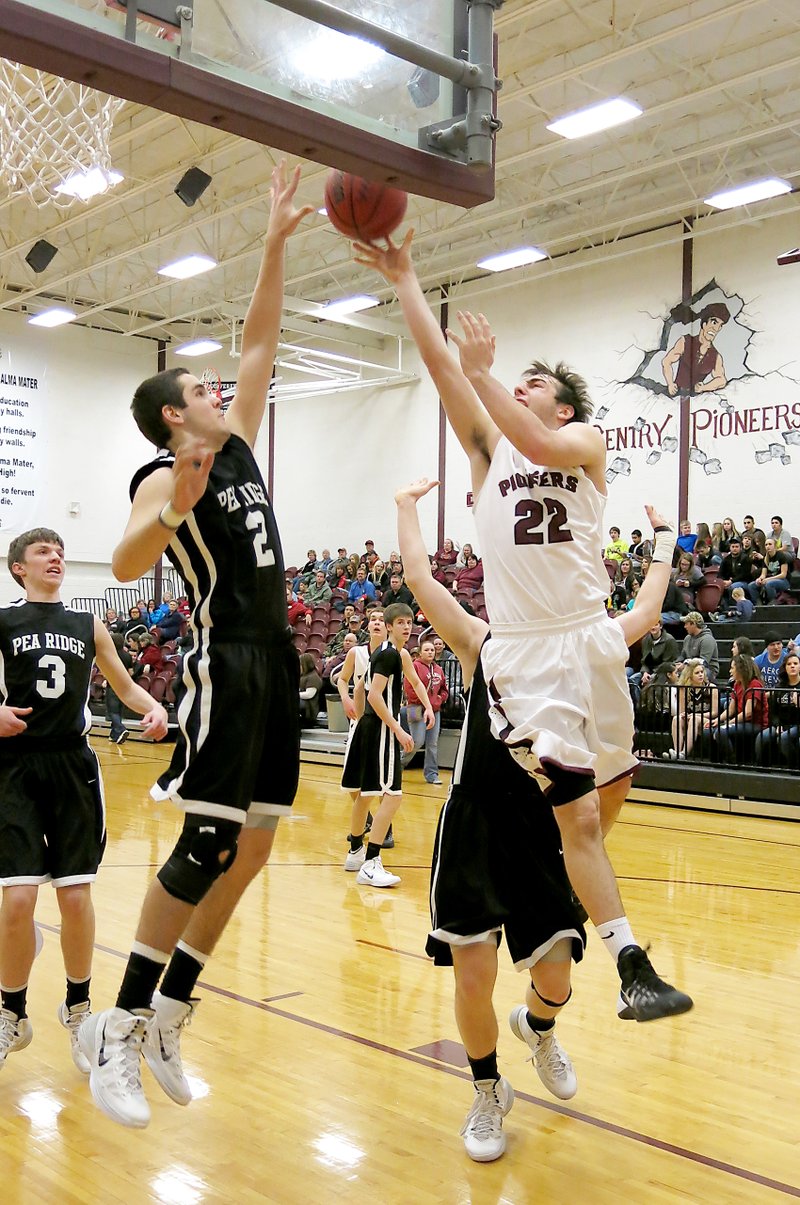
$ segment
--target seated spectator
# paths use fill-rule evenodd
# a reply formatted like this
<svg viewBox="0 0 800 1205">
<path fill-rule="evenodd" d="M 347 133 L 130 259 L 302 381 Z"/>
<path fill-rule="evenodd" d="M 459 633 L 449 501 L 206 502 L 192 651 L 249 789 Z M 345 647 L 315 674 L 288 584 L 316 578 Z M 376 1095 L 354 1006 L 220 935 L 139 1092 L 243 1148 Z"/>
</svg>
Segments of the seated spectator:
<svg viewBox="0 0 800 1205">
<path fill-rule="evenodd" d="M 654 751 L 659 752 L 669 740 L 667 736 L 676 707 L 675 687 L 677 682 L 676 667 L 672 661 L 662 661 L 655 669 L 646 686 L 642 689 L 636 713 L 636 748 L 648 756 L 652 756 Z"/>
<path fill-rule="evenodd" d="M 286 591 L 287 595 L 287 602 L 288 622 L 292 627 L 301 620 L 305 620 L 306 616 L 310 616 L 309 608 L 299 599 L 295 599 L 290 584 L 287 583 Z"/>
<path fill-rule="evenodd" d="M 740 539 L 740 534 L 736 528 L 734 520 L 730 517 L 727 517 L 722 521 L 720 535 L 717 544 L 717 549 L 721 556 L 727 555 L 730 550 L 731 543 L 734 538 Z"/>
<path fill-rule="evenodd" d="M 177 601 L 173 600 L 169 604 L 169 608 L 167 614 L 160 619 L 156 630 L 160 635 L 161 643 L 166 643 L 177 639 L 184 622 L 184 617 L 179 613 Z"/>
<path fill-rule="evenodd" d="M 609 530 L 610 541 L 604 550 L 604 559 L 619 561 L 628 556 L 628 549 L 624 541 L 621 540 L 621 535 L 619 527 L 611 527 Z"/>
<path fill-rule="evenodd" d="M 683 552 L 693 553 L 695 545 L 697 541 L 697 535 L 692 532 L 690 521 L 685 519 L 681 521 L 679 526 L 680 532 L 676 542 L 676 558 Z"/>
<path fill-rule="evenodd" d="M 345 634 L 340 651 L 324 659 L 322 676 L 324 693 L 337 693 L 336 684 L 339 672 L 344 663 L 349 650 L 358 644 L 358 633 L 348 630 Z"/>
<path fill-rule="evenodd" d="M 766 536 L 764 531 L 756 526 L 752 515 L 745 515 L 743 521 L 743 528 L 741 534 L 744 548 L 744 540 L 746 536 L 749 539 L 753 548 L 757 551 L 763 554 Z"/>
<path fill-rule="evenodd" d="M 457 571 L 453 584 L 453 590 L 468 590 L 474 592 L 483 585 L 484 577 L 484 568 L 474 553 L 469 555 L 466 566 Z"/>
<path fill-rule="evenodd" d="M 633 529 L 631 533 L 631 542 L 627 554 L 636 564 L 640 563 L 645 557 L 652 558 L 652 542 L 648 539 L 643 539 L 642 532 L 638 529 Z"/>
<path fill-rule="evenodd" d="M 298 570 L 298 578 L 307 580 L 311 579 L 319 566 L 317 556 L 316 550 L 310 548 L 307 553 L 307 562 Z"/>
<path fill-rule="evenodd" d="M 318 568 L 322 570 L 327 575 L 334 563 L 330 550 L 326 548 L 322 550 L 321 556 L 318 562 Z"/>
<path fill-rule="evenodd" d="M 665 663 L 675 664 L 679 657 L 679 646 L 677 640 L 669 633 L 665 631 L 660 618 L 650 629 L 642 641 L 639 682 L 643 688 L 651 682 L 659 666 Z"/>
<path fill-rule="evenodd" d="M 731 592 L 731 602 L 723 612 L 719 612 L 711 617 L 714 622 L 751 622 L 754 611 L 754 604 L 745 596 L 744 589 L 740 586 L 735 586 Z"/>
<path fill-rule="evenodd" d="M 160 620 L 166 616 L 169 612 L 169 603 L 173 601 L 174 597 L 171 591 L 165 590 L 162 597 L 162 602 L 159 606 L 155 607 L 150 610 L 151 618 L 152 622 L 150 627 L 158 626 Z"/>
<path fill-rule="evenodd" d="M 328 574 L 328 582 L 333 589 L 349 589 L 351 582 L 347 575 L 347 563 L 342 560 L 335 562 Z"/>
<path fill-rule="evenodd" d="M 105 616 L 103 623 L 109 632 L 125 633 L 125 621 L 120 618 L 116 609 L 112 607 L 108 607 L 105 612 Z"/>
<path fill-rule="evenodd" d="M 755 751 L 756 761 L 769 766 L 782 763 L 793 769 L 800 769 L 800 655 L 793 652 L 787 655 L 780 672 L 777 689 L 771 692 L 769 702 L 770 727 L 757 736 Z"/>
<path fill-rule="evenodd" d="M 464 543 L 458 557 L 457 564 L 460 568 L 466 567 L 467 563 L 469 557 L 475 555 L 473 547 L 470 543 Z"/>
<path fill-rule="evenodd" d="M 397 572 L 393 572 L 390 577 L 389 587 L 383 595 L 382 604 L 384 608 L 394 603 L 403 603 L 414 610 L 416 606 L 411 592 L 404 582 L 403 575 Z"/>
<path fill-rule="evenodd" d="M 456 564 L 458 557 L 458 551 L 455 547 L 451 539 L 445 538 L 442 543 L 442 547 L 435 552 L 435 559 L 441 567 Z"/>
<path fill-rule="evenodd" d="M 322 680 L 316 668 L 314 657 L 308 653 L 302 653 L 299 660 L 300 669 L 299 690 L 301 727 L 315 727 L 320 707 L 322 687 Z"/>
<path fill-rule="evenodd" d="M 764 635 L 765 648 L 754 660 L 766 688 L 777 687 L 781 671 L 788 655 L 780 635 L 775 633 L 768 633 Z"/>
<path fill-rule="evenodd" d="M 719 566 L 721 562 L 722 558 L 719 553 L 715 553 L 709 544 L 705 541 L 698 539 L 695 546 L 694 557 L 694 561 L 698 568 L 704 571 L 715 566 Z"/>
<path fill-rule="evenodd" d="M 767 604 L 775 603 L 778 594 L 790 589 L 789 571 L 794 565 L 794 555 L 778 550 L 775 540 L 771 537 L 766 540 L 763 566 L 757 578 L 746 587 L 746 592 L 755 606 L 762 600 Z"/>
<path fill-rule="evenodd" d="M 431 566 L 431 574 L 435 581 L 446 586 L 447 582 L 447 579 L 441 564 L 436 557 L 432 557 L 430 562 Z"/>
<path fill-rule="evenodd" d="M 708 525 L 704 522 L 698 522 L 695 529 L 695 533 L 697 537 L 697 542 L 703 541 L 710 546 L 715 546 L 716 538 L 709 530 Z M 719 533 L 721 536 L 721 525 L 714 524 L 715 532 L 719 527 Z"/>
<path fill-rule="evenodd" d="M 706 627 L 703 617 L 699 612 L 691 611 L 683 617 L 683 623 L 686 633 L 682 646 L 682 658 L 684 662 L 690 659 L 701 659 L 707 667 L 709 678 L 712 682 L 716 682 L 719 672 L 719 656 L 717 643 L 712 634 Z"/>
<path fill-rule="evenodd" d="M 753 564 L 749 552 L 744 551 L 742 545 L 742 538 L 738 536 L 731 536 L 728 552 L 721 561 L 718 580 L 723 587 L 726 593 L 731 593 L 736 586 L 741 587 L 743 591 L 749 585 L 753 578 Z"/>
<path fill-rule="evenodd" d="M 315 606 L 330 602 L 332 598 L 332 590 L 330 586 L 327 582 L 324 570 L 320 569 L 315 572 L 313 580 L 308 587 L 305 598 L 305 603 L 310 606 Z"/>
<path fill-rule="evenodd" d="M 145 619 L 146 611 L 144 616 L 137 604 L 129 608 L 127 620 L 126 618 L 122 623 L 121 629 L 124 633 L 147 634 L 148 628 Z M 113 630 L 121 630 L 118 628 Z"/>
<path fill-rule="evenodd" d="M 700 659 L 689 659 L 685 663 L 678 680 L 678 688 L 676 694 L 676 710 L 672 725 L 673 756 L 683 759 L 689 756 L 693 746 L 707 719 L 718 714 L 719 708 L 719 691 L 709 681 L 705 664 Z"/>
<path fill-rule="evenodd" d="M 663 623 L 677 623 L 683 619 L 689 609 L 682 592 L 672 580 L 670 580 L 663 599 L 661 618 Z"/>
<path fill-rule="evenodd" d="M 679 557 L 677 567 L 671 571 L 671 579 L 678 588 L 683 596 L 684 600 L 690 608 L 694 608 L 696 591 L 699 586 L 704 583 L 704 576 L 702 570 L 695 565 L 692 555 L 683 552 Z"/>
<path fill-rule="evenodd" d="M 776 515 L 771 518 L 771 537 L 774 541 L 777 549 L 791 555 L 794 561 L 794 548 L 792 536 L 783 525 L 783 520 L 781 516 Z"/>
<path fill-rule="evenodd" d="M 739 635 L 733 639 L 731 653 L 732 657 L 739 655 L 747 656 L 754 659 L 755 655 L 754 648 L 750 639 L 747 637 Z"/>
<path fill-rule="evenodd" d="M 379 559 L 375 549 L 374 541 L 369 539 L 365 541 L 365 551 L 360 558 L 360 562 L 367 565 L 368 571 L 375 559 Z"/>
<path fill-rule="evenodd" d="M 716 760 L 727 762 L 732 760 L 738 763 L 753 758 L 756 738 L 769 723 L 767 696 L 756 665 L 751 657 L 737 655 L 732 660 L 731 666 L 732 688 L 726 707 L 718 716 L 711 716 L 704 721 L 703 730 L 716 744 Z"/>
<path fill-rule="evenodd" d="M 389 585 L 389 573 L 384 562 L 378 558 L 373 563 L 367 574 L 368 579 L 372 582 L 375 587 L 378 594 L 382 595 Z"/>
<path fill-rule="evenodd" d="M 368 601 L 375 601 L 377 597 L 375 586 L 367 578 L 367 573 L 364 565 L 359 565 L 355 573 L 355 579 L 352 583 L 348 592 L 348 601 L 354 604 L 359 603 L 364 603 Z"/>
<path fill-rule="evenodd" d="M 138 653 L 132 665 L 131 675 L 137 682 L 140 678 L 157 674 L 163 667 L 163 652 L 151 635 L 145 633 L 135 638 L 138 644 Z"/>
<path fill-rule="evenodd" d="M 629 611 L 632 610 L 636 602 L 636 598 L 641 588 L 641 579 L 638 577 L 634 577 L 631 584 L 631 594 L 625 606 L 625 610 Z"/>
<path fill-rule="evenodd" d="M 357 576 L 357 572 L 361 564 L 360 557 L 356 554 L 351 554 L 348 559 L 347 564 L 347 573 L 351 582 L 355 581 Z"/>
</svg>

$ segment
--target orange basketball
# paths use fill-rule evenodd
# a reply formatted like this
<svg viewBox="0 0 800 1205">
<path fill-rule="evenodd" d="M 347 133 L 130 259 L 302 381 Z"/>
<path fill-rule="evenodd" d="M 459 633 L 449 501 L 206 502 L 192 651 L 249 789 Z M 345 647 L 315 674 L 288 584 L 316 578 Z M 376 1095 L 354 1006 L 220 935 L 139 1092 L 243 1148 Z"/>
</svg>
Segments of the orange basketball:
<svg viewBox="0 0 800 1205">
<path fill-rule="evenodd" d="M 346 237 L 368 243 L 387 236 L 399 226 L 406 212 L 408 196 L 406 192 L 334 169 L 329 172 L 326 182 L 324 197 L 327 214 L 332 224 Z"/>
</svg>

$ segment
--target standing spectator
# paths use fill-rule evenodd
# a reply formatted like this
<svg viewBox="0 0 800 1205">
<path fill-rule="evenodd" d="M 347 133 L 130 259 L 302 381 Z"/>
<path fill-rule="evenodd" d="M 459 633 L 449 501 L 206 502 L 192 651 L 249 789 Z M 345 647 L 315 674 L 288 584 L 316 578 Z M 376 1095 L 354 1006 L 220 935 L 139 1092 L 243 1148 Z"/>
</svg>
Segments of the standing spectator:
<svg viewBox="0 0 800 1205">
<path fill-rule="evenodd" d="M 620 561 L 628 555 L 628 549 L 621 537 L 620 529 L 614 526 L 609 529 L 610 542 L 606 547 L 604 551 L 604 558 L 608 560 Z"/>
<path fill-rule="evenodd" d="M 332 591 L 330 586 L 327 582 L 324 570 L 320 569 L 315 572 L 314 579 L 309 586 L 306 593 L 305 600 L 306 604 L 312 606 L 320 605 L 331 601 L 332 597 Z"/>
<path fill-rule="evenodd" d="M 768 604 L 774 603 L 778 594 L 790 589 L 789 572 L 794 563 L 794 555 L 778 550 L 775 539 L 770 537 L 766 541 L 765 546 L 764 561 L 759 576 L 745 588 L 752 602 L 757 606 L 763 597 L 763 601 Z"/>
<path fill-rule="evenodd" d="M 299 691 L 301 724 L 303 728 L 315 727 L 320 707 L 322 685 L 322 680 L 316 668 L 314 657 L 309 653 L 304 653 L 300 656 L 299 663 L 300 674 L 299 683 Z"/>
<path fill-rule="evenodd" d="M 466 566 L 458 571 L 453 583 L 454 591 L 468 590 L 474 592 L 483 585 L 484 575 L 483 567 L 476 555 L 472 553 L 468 557 Z"/>
<path fill-rule="evenodd" d="M 743 528 L 741 534 L 743 538 L 748 536 L 756 550 L 763 554 L 764 550 L 766 536 L 763 530 L 755 526 L 755 522 L 752 515 L 745 515 L 743 519 Z"/>
<path fill-rule="evenodd" d="M 435 558 L 440 566 L 447 566 L 455 564 L 458 558 L 458 552 L 451 539 L 445 538 L 442 543 L 442 547 L 436 551 Z"/>
<path fill-rule="evenodd" d="M 375 601 L 377 597 L 375 586 L 367 578 L 367 573 L 366 569 L 363 565 L 359 565 L 355 574 L 355 578 L 350 587 L 348 593 L 348 601 L 354 604 L 370 601 Z"/>
<path fill-rule="evenodd" d="M 397 572 L 393 572 L 390 577 L 389 588 L 383 595 L 382 601 L 384 608 L 395 603 L 402 603 L 414 610 L 415 605 L 412 593 L 405 584 L 402 574 Z"/>
<path fill-rule="evenodd" d="M 761 678 L 765 686 L 769 688 L 777 686 L 782 668 L 787 658 L 787 651 L 783 646 L 781 635 L 774 633 L 767 633 L 764 638 L 766 648 L 753 660 L 759 670 Z"/>
<path fill-rule="evenodd" d="M 686 633 L 682 647 L 682 658 L 684 662 L 689 659 L 698 658 L 703 660 L 708 670 L 710 681 L 716 682 L 719 672 L 719 656 L 717 643 L 710 631 L 706 628 L 704 618 L 698 611 L 692 611 L 684 616 L 683 622 Z"/>
<path fill-rule="evenodd" d="M 792 537 L 788 531 L 783 526 L 783 520 L 781 516 L 776 515 L 771 518 L 771 535 L 775 542 L 776 548 L 790 554 L 794 560 L 794 547 Z"/>
<path fill-rule="evenodd" d="M 436 663 L 433 637 L 426 637 L 419 643 L 418 654 L 413 663 L 419 679 L 425 687 L 434 716 L 434 727 L 426 728 L 424 708 L 408 679 L 404 680 L 407 705 L 404 709 L 407 729 L 414 740 L 414 750 L 402 755 L 403 767 L 407 765 L 419 749 L 425 749 L 423 773 L 426 782 L 432 785 L 442 785 L 438 767 L 438 744 L 441 717 L 440 710 L 448 696 L 448 688 L 443 670 Z"/>
<path fill-rule="evenodd" d="M 753 756 L 756 737 L 768 726 L 768 706 L 766 693 L 756 665 L 751 657 L 736 655 L 731 662 L 732 690 L 725 710 L 716 717 L 709 717 L 704 723 L 704 730 L 717 739 L 717 759 L 725 762 L 734 761 L 738 763 Z"/>
</svg>

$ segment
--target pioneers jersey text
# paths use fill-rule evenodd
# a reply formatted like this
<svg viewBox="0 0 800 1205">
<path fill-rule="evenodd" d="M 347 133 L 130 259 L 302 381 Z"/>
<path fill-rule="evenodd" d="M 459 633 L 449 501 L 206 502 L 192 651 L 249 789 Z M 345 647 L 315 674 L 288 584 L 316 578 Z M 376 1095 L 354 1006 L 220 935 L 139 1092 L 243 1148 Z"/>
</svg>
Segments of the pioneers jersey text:
<svg viewBox="0 0 800 1205">
<path fill-rule="evenodd" d="M 246 442 L 234 433 L 214 458 L 206 491 L 184 523 L 171 538 L 166 553 L 184 581 L 196 629 L 212 629 L 216 637 L 242 638 L 255 642 L 285 633 L 288 626 L 283 556 L 277 527 L 267 492 L 254 455 Z M 171 468 L 175 457 L 168 452 L 138 471 L 131 482 L 131 499 L 142 480 L 160 467 Z"/>
<path fill-rule="evenodd" d="M 77 738 L 88 732 L 91 722 L 88 701 L 90 678 L 95 653 L 94 618 L 90 613 L 69 610 L 61 603 L 23 602 L 0 608 L 0 704 L 16 707 L 31 707 L 31 713 L 23 718 L 27 726 L 23 734 L 3 739 L 2 746 L 7 749 L 19 742 L 27 744 Z"/>
<path fill-rule="evenodd" d="M 506 438 L 500 438 L 473 510 L 485 572 L 484 593 L 490 623 L 515 624 L 546 620 L 604 605 L 609 592 L 609 578 L 602 559 L 602 525 L 605 500 L 581 467 L 556 469 L 530 463 Z"/>
</svg>

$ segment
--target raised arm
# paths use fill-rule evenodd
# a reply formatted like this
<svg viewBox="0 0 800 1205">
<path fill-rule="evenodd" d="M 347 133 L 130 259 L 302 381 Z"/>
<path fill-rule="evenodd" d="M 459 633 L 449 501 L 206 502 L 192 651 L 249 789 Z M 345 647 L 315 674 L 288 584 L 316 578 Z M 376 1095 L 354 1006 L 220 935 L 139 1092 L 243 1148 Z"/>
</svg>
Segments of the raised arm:
<svg viewBox="0 0 800 1205">
<path fill-rule="evenodd" d="M 310 205 L 296 209 L 293 202 L 300 178 L 300 168 L 296 167 L 287 181 L 285 161 L 281 162 L 272 172 L 271 205 L 263 256 L 253 294 L 245 317 L 241 342 L 241 355 L 235 396 L 225 417 L 230 429 L 253 446 L 263 417 L 280 335 L 283 305 L 285 245 L 287 239 L 296 229 L 303 217 L 314 211 Z"/>
<path fill-rule="evenodd" d="M 647 633 L 660 617 L 664 597 L 670 578 L 671 565 L 676 541 L 674 527 L 650 505 L 645 505 L 646 512 L 655 532 L 654 558 L 644 579 L 632 609 L 616 617 L 615 621 L 621 625 L 626 642 L 629 647 Z"/>
<path fill-rule="evenodd" d="M 447 331 L 458 347 L 462 370 L 497 427 L 524 456 L 535 463 L 564 468 L 582 466 L 600 491 L 605 493 L 605 440 L 602 431 L 581 422 L 568 423 L 554 430 L 546 426 L 539 417 L 513 396 L 491 373 L 494 356 L 494 337 L 486 317 L 459 311 L 458 317 L 463 329 L 463 337 Z"/>
<path fill-rule="evenodd" d="M 387 238 L 385 248 L 359 243 L 354 244 L 356 262 L 373 268 L 395 287 L 408 328 L 439 394 L 448 419 L 458 440 L 469 457 L 483 462 L 484 473 L 501 434 L 480 403 L 476 394 L 448 349 L 440 328 L 428 306 L 416 275 L 411 255 L 413 231 L 409 229 L 400 247 Z"/>
<path fill-rule="evenodd" d="M 446 588 L 432 577 L 420 527 L 417 506 L 419 500 L 440 483 L 423 478 L 399 489 L 395 494 L 398 516 L 398 533 L 401 555 L 408 583 L 426 618 L 454 652 L 462 666 L 465 684 L 469 685 L 488 627 L 479 618 L 468 615 Z"/>
</svg>

